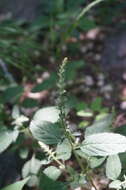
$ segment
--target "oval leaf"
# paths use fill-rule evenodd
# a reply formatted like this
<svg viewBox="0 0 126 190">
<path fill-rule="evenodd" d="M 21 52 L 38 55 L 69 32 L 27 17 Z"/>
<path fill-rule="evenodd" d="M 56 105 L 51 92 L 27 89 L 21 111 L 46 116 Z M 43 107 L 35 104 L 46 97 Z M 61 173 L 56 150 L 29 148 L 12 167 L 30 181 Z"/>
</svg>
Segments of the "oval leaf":
<svg viewBox="0 0 126 190">
<path fill-rule="evenodd" d="M 126 137 L 119 134 L 109 133 L 98 133 L 100 134 L 96 134 L 88 136 L 87 136 L 83 142 L 81 147 L 80 147 L 82 151 L 86 154 L 90 156 L 107 156 L 117 154 L 126 151 Z"/>
<path fill-rule="evenodd" d="M 68 140 L 69 139 L 65 139 L 60 143 L 58 145 L 56 151 L 56 156 L 58 159 L 67 160 L 71 157 L 71 153 L 72 149 L 70 144 Z"/>
<path fill-rule="evenodd" d="M 46 144 L 57 144 L 62 138 L 63 132 L 59 125 L 57 123 L 53 123 L 45 121 L 36 120 L 32 120 L 31 124 L 30 125 L 30 129 L 34 138 L 38 140 L 39 141 L 41 141 Z"/>
<path fill-rule="evenodd" d="M 37 120 L 38 122 L 38 120 L 51 122 L 54 123 L 58 121 L 59 119 L 59 111 L 57 107 L 53 106 L 49 107 L 48 107 L 40 109 L 36 112 L 33 118 L 33 120 Z"/>
<path fill-rule="evenodd" d="M 46 168 L 43 172 L 43 173 L 49 177 L 49 178 L 53 180 L 57 180 L 61 174 L 61 170 L 57 168 L 54 166 L 50 166 Z"/>
<path fill-rule="evenodd" d="M 107 159 L 106 168 L 106 176 L 110 179 L 114 180 L 118 178 L 121 172 L 121 164 L 120 159 L 118 155 L 112 155 L 111 157 L 110 155 Z"/>
<path fill-rule="evenodd" d="M 27 161 L 24 165 L 22 169 L 22 176 L 23 178 L 27 177 L 31 175 L 37 175 L 38 172 L 41 166 L 42 165 L 40 160 L 36 159 L 34 155 L 31 159 L 32 160 Z"/>
</svg>

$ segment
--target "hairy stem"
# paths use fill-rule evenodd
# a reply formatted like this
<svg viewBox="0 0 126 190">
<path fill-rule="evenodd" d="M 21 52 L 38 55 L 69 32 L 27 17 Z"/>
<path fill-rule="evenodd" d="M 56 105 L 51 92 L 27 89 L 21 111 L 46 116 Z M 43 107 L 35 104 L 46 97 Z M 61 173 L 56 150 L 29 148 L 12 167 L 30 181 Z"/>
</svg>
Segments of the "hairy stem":
<svg viewBox="0 0 126 190">
<path fill-rule="evenodd" d="M 76 153 L 74 146 L 75 142 L 73 142 L 74 140 L 74 138 L 73 138 L 71 133 L 67 129 L 66 117 L 65 110 L 65 69 L 67 62 L 68 64 L 68 60 L 66 57 L 63 61 L 62 65 L 60 66 L 59 73 L 59 80 L 58 84 L 59 92 L 59 100 L 58 105 L 60 112 L 60 122 L 62 127 L 63 127 L 66 138 L 68 139 L 72 149 L 74 155 L 82 171 L 85 172 L 85 170 L 82 162 L 81 161 L 81 160 L 77 154 Z"/>
</svg>

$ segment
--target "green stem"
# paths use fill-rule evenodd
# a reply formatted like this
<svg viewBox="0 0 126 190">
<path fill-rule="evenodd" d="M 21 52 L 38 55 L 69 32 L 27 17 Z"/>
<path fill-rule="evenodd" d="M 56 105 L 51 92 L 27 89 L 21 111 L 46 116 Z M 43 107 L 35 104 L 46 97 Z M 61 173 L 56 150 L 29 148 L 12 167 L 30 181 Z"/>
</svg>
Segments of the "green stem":
<svg viewBox="0 0 126 190">
<path fill-rule="evenodd" d="M 59 46 L 57 46 L 56 52 L 57 56 L 58 58 L 60 54 L 61 56 L 61 46 L 63 45 L 64 41 L 66 41 L 73 31 L 78 25 L 79 24 L 79 20 L 84 16 L 85 16 L 86 13 L 92 8 L 96 5 L 105 0 L 96 0 L 94 1 L 82 9 L 78 16 L 76 17 L 74 23 L 71 24 L 71 27 L 70 25 L 66 32 L 63 33 L 63 36 L 59 44 Z"/>
<path fill-rule="evenodd" d="M 75 157 L 77 162 L 81 169 L 83 173 L 86 173 L 86 170 L 82 162 L 80 157 L 78 155 L 75 150 L 75 145 L 74 147 L 75 143 L 76 145 L 75 140 L 72 135 L 70 131 L 67 130 L 66 116 L 65 111 L 65 77 L 64 75 L 65 71 L 65 67 L 68 61 L 66 57 L 63 61 L 62 65 L 60 66 L 59 73 L 59 80 L 58 84 L 59 92 L 59 101 L 58 106 L 60 111 L 59 118 L 60 116 L 60 121 L 61 125 L 64 130 L 64 133 L 69 142 L 71 146 L 72 151 Z M 88 178 L 90 181 L 92 185 L 95 189 L 96 190 L 98 189 L 96 188 L 94 183 L 93 182 L 92 178 L 89 175 L 88 177 L 88 172 L 87 174 Z M 51 151 L 50 153 L 48 148 L 48 150 L 46 150 L 47 148 L 45 147 L 46 152 L 47 152 L 53 157 L 54 155 L 53 154 L 51 155 Z M 56 161 L 58 160 L 54 157 L 53 159 Z"/>
<path fill-rule="evenodd" d="M 79 15 L 75 18 L 75 22 L 70 26 L 72 27 L 69 27 L 69 28 L 65 35 L 64 34 L 65 38 L 65 39 L 62 40 L 66 40 L 73 30 L 78 26 L 79 22 L 78 21 L 83 17 L 81 16 L 85 16 L 86 13 L 97 4 L 105 0 L 97 0 L 95 1 L 94 1 L 82 9 Z"/>
<path fill-rule="evenodd" d="M 98 4 L 103 1 L 105 0 L 97 0 L 95 1 L 94 1 L 88 5 L 84 8 L 82 10 L 78 16 L 76 17 L 76 21 L 80 20 L 82 16 L 83 16 L 93 7 L 97 4 Z"/>
<path fill-rule="evenodd" d="M 73 150 L 74 155 L 76 159 L 77 160 L 80 167 L 83 173 L 85 173 L 85 169 L 83 164 L 81 160 L 78 155 L 77 155 L 75 150 Z"/>
</svg>

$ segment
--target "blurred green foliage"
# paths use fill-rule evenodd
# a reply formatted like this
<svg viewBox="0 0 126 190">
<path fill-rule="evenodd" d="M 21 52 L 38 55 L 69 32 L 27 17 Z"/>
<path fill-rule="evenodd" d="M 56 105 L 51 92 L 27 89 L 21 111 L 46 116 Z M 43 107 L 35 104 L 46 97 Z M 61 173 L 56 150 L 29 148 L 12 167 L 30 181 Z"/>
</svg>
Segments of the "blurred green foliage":
<svg viewBox="0 0 126 190">
<path fill-rule="evenodd" d="M 17 188 L 22 189 L 25 183 L 28 181 L 27 185 L 31 188 L 32 187 L 37 186 L 41 189 L 48 190 L 52 189 L 57 190 L 66 190 L 69 183 L 57 181 L 54 180 L 60 178 L 60 172 L 58 167 L 49 168 L 50 160 L 46 158 L 46 154 L 42 152 L 36 141 L 31 136 L 28 126 L 29 125 L 37 139 L 44 139 L 45 143 L 49 137 L 48 145 L 53 138 L 54 144 L 60 141 L 62 136 L 62 130 L 58 128 L 58 118 L 53 115 L 52 111 L 53 107 L 43 108 L 55 103 L 57 98 L 57 89 L 58 76 L 56 71 L 57 69 L 57 64 L 65 54 L 66 55 L 71 57 L 71 59 L 66 67 L 65 77 L 66 89 L 72 89 L 74 85 L 78 86 L 78 81 L 80 82 L 81 72 L 86 65 L 86 62 L 80 57 L 75 60 L 73 59 L 78 50 L 80 45 L 78 41 L 75 43 L 69 43 L 67 40 L 73 37 L 78 38 L 81 33 L 86 32 L 98 26 L 106 26 L 113 25 L 113 21 L 126 5 L 125 1 L 121 4 L 112 0 L 108 0 L 100 5 L 89 14 L 79 20 L 77 25 L 72 31 L 70 30 L 74 23 L 76 17 L 87 3 L 87 1 L 81 0 L 76 1 L 72 0 L 61 0 L 49 1 L 43 0 L 40 9 L 41 16 L 31 23 L 11 20 L 6 20 L 0 23 L 0 60 L 4 61 L 0 68 L 0 139 L 2 139 L 2 143 L 0 143 L 0 152 L 9 151 L 16 151 L 21 159 L 25 161 L 25 163 L 22 167 L 22 176 L 25 180 L 7 187 L 4 189 Z M 111 130 L 113 115 L 109 114 L 109 108 L 103 107 L 103 98 L 98 96 L 92 100 L 94 101 L 84 102 L 85 99 L 79 98 L 72 92 L 70 94 L 66 95 L 67 99 L 65 103 L 66 111 L 72 118 L 72 122 L 76 120 L 74 129 L 70 129 L 75 132 L 75 138 L 80 132 L 87 134 L 112 131 Z M 23 99 L 25 92 L 25 84 L 30 81 L 34 84 L 29 91 L 34 94 L 49 91 L 49 99 L 47 98 L 46 102 L 27 97 Z M 84 175 L 77 172 L 70 166 L 68 169 L 72 177 L 68 179 L 71 187 L 74 188 L 78 187 L 79 185 L 84 186 L 86 179 Z M 71 149 L 68 142 L 64 139 L 57 147 L 56 153 L 61 159 L 68 160 L 71 156 Z M 106 158 L 99 158 L 93 157 L 90 161 L 90 168 L 100 167 Z M 26 113 L 31 118 L 34 111 L 39 109 L 39 110 L 36 114 L 37 119 L 33 117 L 34 123 L 29 123 L 28 118 L 23 114 Z M 38 83 L 36 83 L 36 79 L 45 72 L 48 72 L 48 76 Z M 117 129 L 117 132 L 126 136 L 125 125 L 121 128 Z M 123 165 L 125 165 L 125 153 L 120 155 Z M 78 153 L 81 158 L 85 157 L 82 151 Z M 53 180 L 49 175 L 53 170 L 54 171 Z M 64 44 L 67 49 L 65 53 L 62 51 Z M 12 75 L 13 80 L 9 80 L 8 74 Z M 44 167 L 44 173 L 41 172 L 41 167 Z M 54 62 L 50 62 L 50 58 L 53 58 Z M 36 126 L 37 126 L 40 130 L 36 132 Z M 30 176 L 30 181 L 26 178 Z M 27 113 L 30 110 L 32 114 Z M 50 120 L 56 118 L 56 121 Z M 85 87 L 83 82 L 83 84 L 83 90 Z M 45 113 L 43 117 L 43 109 Z M 44 133 L 40 134 L 41 130 Z M 42 109 L 38 108 L 42 106 Z"/>
</svg>

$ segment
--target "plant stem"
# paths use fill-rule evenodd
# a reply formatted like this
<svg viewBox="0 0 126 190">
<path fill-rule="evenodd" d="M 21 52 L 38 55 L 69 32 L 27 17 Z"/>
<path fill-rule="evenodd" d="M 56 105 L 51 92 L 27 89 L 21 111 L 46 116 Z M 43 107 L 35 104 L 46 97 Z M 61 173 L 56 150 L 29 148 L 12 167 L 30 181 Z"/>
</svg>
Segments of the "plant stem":
<svg viewBox="0 0 126 190">
<path fill-rule="evenodd" d="M 80 20 L 82 16 L 83 16 L 93 7 L 97 4 L 98 4 L 103 1 L 105 0 L 97 0 L 95 1 L 94 1 L 88 5 L 84 8 L 82 10 L 78 16 L 76 17 L 76 21 Z"/>
<path fill-rule="evenodd" d="M 65 135 L 69 142 L 71 146 L 71 148 L 76 160 L 82 171 L 84 173 L 87 173 L 87 176 L 90 182 L 95 189 L 96 190 L 97 190 L 97 188 L 94 183 L 91 177 L 88 173 L 88 171 L 86 172 L 86 170 L 80 158 L 76 152 L 75 149 L 74 144 L 75 146 L 75 141 L 70 132 L 70 131 L 67 130 L 66 116 L 65 111 L 65 74 L 64 76 L 65 72 L 65 67 L 68 61 L 68 60 L 66 57 L 63 61 L 61 67 L 60 65 L 59 74 L 59 80 L 58 84 L 59 92 L 59 100 L 58 105 L 60 112 L 59 117 L 60 115 L 60 121 L 61 125 L 64 130 Z M 57 159 L 54 155 L 52 152 L 52 154 L 47 151 L 45 151 L 49 154 L 50 154 L 55 161 L 62 166 L 63 164 L 58 160 Z"/>
<path fill-rule="evenodd" d="M 65 40 L 69 37 L 67 36 L 70 36 L 71 32 L 78 26 L 78 22 L 82 17 L 83 16 L 92 8 L 97 4 L 105 0 L 97 0 L 95 1 L 94 1 L 82 9 L 79 15 L 75 18 L 75 22 L 70 26 L 72 27 L 69 27 L 67 32 L 66 32 L 64 36 L 65 38 L 66 39 L 62 39 Z"/>
<path fill-rule="evenodd" d="M 83 172 L 84 173 L 85 173 L 85 169 L 81 160 L 78 155 L 77 155 L 75 150 L 73 150 L 74 155 L 79 164 L 80 167 Z"/>
<path fill-rule="evenodd" d="M 68 60 L 66 57 L 63 61 L 61 67 L 60 65 L 59 74 L 59 80 L 58 84 L 59 92 L 59 102 L 58 106 L 60 111 L 60 122 L 62 127 L 63 127 L 65 135 L 68 140 L 70 144 L 75 157 L 82 171 L 85 172 L 85 170 L 81 161 L 81 160 L 78 155 L 77 155 L 75 150 L 74 147 L 75 142 L 73 142 L 74 140 L 74 138 L 73 138 L 71 133 L 67 129 L 66 117 L 65 110 L 65 75 L 64 77 L 65 71 L 65 67 L 68 61 Z"/>
<path fill-rule="evenodd" d="M 95 184 L 94 183 L 94 182 L 91 176 L 87 173 L 87 177 L 91 184 L 94 188 L 96 190 L 98 190 Z"/>
<path fill-rule="evenodd" d="M 59 45 L 58 47 L 57 45 L 57 49 L 56 52 L 58 58 L 60 54 L 61 56 L 61 46 L 63 45 L 64 41 L 66 41 L 73 31 L 78 26 L 79 22 L 79 20 L 83 17 L 81 16 L 85 16 L 86 13 L 92 8 L 96 5 L 105 0 L 96 0 L 90 3 L 90 4 L 83 8 L 79 14 L 75 19 L 74 23 L 71 24 L 66 31 L 66 32 L 63 33 L 63 37 L 62 37 L 60 42 Z"/>
</svg>

